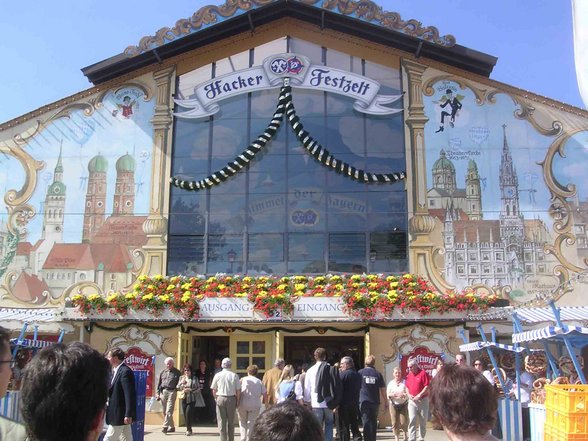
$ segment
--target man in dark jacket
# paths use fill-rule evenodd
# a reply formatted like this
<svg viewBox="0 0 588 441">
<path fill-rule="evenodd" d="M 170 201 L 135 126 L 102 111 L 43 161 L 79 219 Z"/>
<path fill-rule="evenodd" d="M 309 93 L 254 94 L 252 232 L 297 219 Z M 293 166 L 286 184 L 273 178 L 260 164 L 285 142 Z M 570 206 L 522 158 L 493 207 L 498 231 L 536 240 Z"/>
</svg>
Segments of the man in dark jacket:
<svg viewBox="0 0 588 441">
<path fill-rule="evenodd" d="M 344 356 L 340 362 L 340 377 L 342 385 L 342 398 L 338 409 L 339 421 L 338 433 L 341 441 L 350 441 L 350 429 L 354 441 L 361 441 L 362 438 L 359 430 L 358 419 L 359 411 L 358 407 L 359 403 L 359 397 L 362 379 L 355 369 L 354 362 L 350 356 Z"/>
<path fill-rule="evenodd" d="M 386 408 L 388 408 L 388 401 L 386 396 L 385 383 L 381 374 L 375 368 L 375 357 L 372 355 L 368 355 L 365 360 L 365 367 L 358 372 L 362 378 L 360 393 L 360 409 L 363 426 L 363 437 L 364 441 L 376 441 L 377 427 L 377 419 L 380 402 L 383 402 Z"/>
<path fill-rule="evenodd" d="M 108 351 L 107 357 L 113 369 L 113 375 L 108 394 L 108 404 L 106 414 L 106 423 L 109 425 L 103 441 L 116 441 L 121 440 L 128 441 L 132 441 L 131 425 L 136 417 L 136 399 L 134 375 L 131 369 L 124 364 L 125 354 L 119 347 Z"/>
</svg>

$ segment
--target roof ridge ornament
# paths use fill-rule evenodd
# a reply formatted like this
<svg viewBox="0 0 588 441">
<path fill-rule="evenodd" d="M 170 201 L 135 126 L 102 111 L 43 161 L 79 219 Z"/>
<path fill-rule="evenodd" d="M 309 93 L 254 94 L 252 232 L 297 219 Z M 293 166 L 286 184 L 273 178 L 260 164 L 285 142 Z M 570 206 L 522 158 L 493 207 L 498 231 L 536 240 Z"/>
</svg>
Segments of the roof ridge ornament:
<svg viewBox="0 0 588 441">
<path fill-rule="evenodd" d="M 290 0 L 330 11 L 399 32 L 439 46 L 452 47 L 457 43 L 453 35 L 447 35 L 441 36 L 438 29 L 433 26 L 423 27 L 421 22 L 415 19 L 403 20 L 398 13 L 385 11 L 378 5 L 370 0 Z M 129 58 L 134 57 L 159 47 L 235 16 L 240 11 L 249 11 L 281 0 L 227 0 L 224 4 L 219 6 L 208 5 L 201 8 L 188 18 L 178 20 L 173 28 L 165 27 L 158 30 L 155 35 L 142 37 L 137 46 L 130 45 L 123 52 Z"/>
</svg>

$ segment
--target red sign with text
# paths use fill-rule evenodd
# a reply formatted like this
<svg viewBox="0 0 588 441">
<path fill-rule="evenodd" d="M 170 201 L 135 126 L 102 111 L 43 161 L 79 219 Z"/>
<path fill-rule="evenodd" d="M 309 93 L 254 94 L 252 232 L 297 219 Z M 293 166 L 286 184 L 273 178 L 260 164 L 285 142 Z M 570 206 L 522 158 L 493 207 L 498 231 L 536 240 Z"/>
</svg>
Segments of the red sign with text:
<svg viewBox="0 0 588 441">
<path fill-rule="evenodd" d="M 141 349 L 137 347 L 130 347 L 126 353 L 125 364 L 133 370 L 147 371 L 146 390 L 146 396 L 149 397 L 153 396 L 153 387 L 154 369 L 152 356 L 147 354 Z"/>
<path fill-rule="evenodd" d="M 442 359 L 441 354 L 436 353 L 432 352 L 426 347 L 419 346 L 414 349 L 413 352 L 402 356 L 400 367 L 404 379 L 408 373 L 408 368 L 407 364 L 409 359 L 416 359 L 421 369 L 425 370 L 430 377 L 431 373 L 436 366 L 438 360 Z"/>
</svg>

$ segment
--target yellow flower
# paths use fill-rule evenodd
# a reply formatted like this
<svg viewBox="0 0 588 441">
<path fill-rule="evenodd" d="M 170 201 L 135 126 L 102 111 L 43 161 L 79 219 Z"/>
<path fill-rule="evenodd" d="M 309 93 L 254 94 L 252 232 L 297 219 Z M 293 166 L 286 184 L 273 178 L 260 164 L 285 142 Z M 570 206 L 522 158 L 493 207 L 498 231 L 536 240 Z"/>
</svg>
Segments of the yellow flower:
<svg viewBox="0 0 588 441">
<path fill-rule="evenodd" d="M 406 279 L 412 279 L 413 277 L 413 275 L 411 274 L 406 273 L 408 274 L 404 274 L 402 277 Z"/>
<path fill-rule="evenodd" d="M 125 299 L 128 300 L 132 300 L 136 298 L 136 295 L 133 293 L 129 293 L 125 294 Z"/>
<path fill-rule="evenodd" d="M 76 294 L 71 297 L 72 302 L 73 301 L 78 301 L 84 298 L 83 297 L 83 296 L 79 294 Z"/>
<path fill-rule="evenodd" d="M 148 276 L 146 275 L 142 275 L 138 277 L 139 282 L 143 282 L 147 280 L 148 278 Z"/>
<path fill-rule="evenodd" d="M 151 291 L 155 290 L 156 289 L 155 285 L 151 284 L 147 286 L 147 289 Z"/>
<path fill-rule="evenodd" d="M 182 302 L 186 303 L 190 301 L 191 297 L 191 293 L 189 292 L 185 292 L 181 298 Z"/>
<path fill-rule="evenodd" d="M 302 296 L 305 294 L 301 291 L 296 291 L 295 294 L 295 296 Z M 317 297 L 322 296 L 322 294 L 316 293 L 315 296 Z"/>
<path fill-rule="evenodd" d="M 168 303 L 166 302 L 168 302 L 170 298 L 169 295 L 165 294 L 161 295 L 160 294 L 159 299 L 160 301 Z"/>
<path fill-rule="evenodd" d="M 267 291 L 263 291 L 263 290 L 259 292 L 258 296 L 261 297 L 266 297 L 267 295 Z"/>
<path fill-rule="evenodd" d="M 173 284 L 170 284 L 169 286 L 168 284 L 167 291 L 170 291 L 176 288 L 177 287 Z"/>
<path fill-rule="evenodd" d="M 374 274 L 371 274 L 367 276 L 367 279 L 371 281 L 376 280 L 377 280 L 378 276 Z"/>
<path fill-rule="evenodd" d="M 243 282 L 248 283 L 252 282 L 254 280 L 249 276 L 244 277 L 243 280 L 242 278 Z"/>
<path fill-rule="evenodd" d="M 315 293 L 314 297 L 323 297 L 323 293 L 318 292 L 316 293 Z M 302 294 L 303 293 L 299 294 L 302 295 Z"/>
<path fill-rule="evenodd" d="M 154 297 L 152 293 L 148 293 L 150 294 L 147 294 L 143 296 L 142 295 L 142 300 L 144 301 L 148 301 L 153 299 L 153 297 Z"/>
<path fill-rule="evenodd" d="M 97 294 L 92 294 L 88 296 L 88 300 L 91 301 L 96 301 L 101 299 L 101 296 Z"/>
<path fill-rule="evenodd" d="M 386 277 L 386 281 L 391 282 L 395 281 L 398 279 L 395 276 L 391 275 L 390 275 Z"/>
<path fill-rule="evenodd" d="M 222 290 L 226 288 L 226 285 L 222 284 L 219 284 L 218 287 L 219 290 Z"/>
<path fill-rule="evenodd" d="M 339 291 L 343 290 L 343 285 L 341 284 L 336 284 L 335 287 L 335 289 Z"/>
<path fill-rule="evenodd" d="M 106 300 L 109 302 L 111 302 L 117 299 L 118 295 L 115 293 L 113 293 L 109 295 Z"/>
<path fill-rule="evenodd" d="M 286 290 L 287 286 L 286 284 L 281 284 L 279 285 L 278 285 L 277 289 L 282 291 Z"/>
<path fill-rule="evenodd" d="M 368 282 L 368 288 L 373 289 L 377 288 L 378 284 L 374 282 L 370 282 L 369 284 Z"/>
<path fill-rule="evenodd" d="M 152 278 L 157 281 L 162 281 L 164 278 L 164 276 L 162 275 L 156 275 Z"/>
<path fill-rule="evenodd" d="M 349 278 L 354 281 L 360 280 L 361 277 L 359 275 L 355 274 L 356 275 L 353 275 Z"/>
<path fill-rule="evenodd" d="M 185 290 L 189 290 L 191 287 L 191 283 L 185 283 L 181 285 L 181 289 L 187 291 Z"/>
<path fill-rule="evenodd" d="M 174 276 L 169 279 L 170 284 L 171 283 L 174 284 L 178 282 L 179 281 L 179 277 L 178 276 Z"/>
<path fill-rule="evenodd" d="M 301 291 L 305 290 L 306 286 L 306 285 L 301 283 L 297 283 L 296 285 L 295 283 L 295 288 L 297 291 Z"/>
<path fill-rule="evenodd" d="M 397 297 L 397 295 L 398 295 L 396 290 L 389 290 L 387 295 L 389 296 L 387 297 Z"/>
<path fill-rule="evenodd" d="M 390 283 L 390 287 L 393 288 L 394 288 L 398 287 L 399 283 L 398 281 L 394 281 Z"/>
<path fill-rule="evenodd" d="M 235 293 L 235 297 L 247 297 L 247 293 L 243 292 L 238 292 L 240 293 Z"/>
</svg>

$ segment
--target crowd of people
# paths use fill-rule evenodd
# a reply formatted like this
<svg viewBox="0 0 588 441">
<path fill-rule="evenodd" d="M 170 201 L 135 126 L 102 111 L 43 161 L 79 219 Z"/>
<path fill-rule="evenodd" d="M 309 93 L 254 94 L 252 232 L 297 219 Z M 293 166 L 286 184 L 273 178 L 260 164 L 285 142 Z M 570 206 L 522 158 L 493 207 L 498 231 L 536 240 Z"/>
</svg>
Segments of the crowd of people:
<svg viewBox="0 0 588 441">
<path fill-rule="evenodd" d="M 425 439 L 429 410 L 450 440 L 493 441 L 498 439 L 491 433 L 497 426 L 497 397 L 493 380 L 479 359 L 470 368 L 460 353 L 455 363 L 438 365 L 430 377 L 414 358 L 407 361 L 408 372 L 405 378 L 399 366 L 394 368 L 393 377 L 386 385 L 382 374 L 376 370 L 376 358 L 372 355 L 366 356 L 363 369 L 357 370 L 353 358 L 346 356 L 332 366 L 328 363 L 326 349 L 319 347 L 312 352 L 316 363 L 299 373 L 282 359 L 277 359 L 260 381 L 256 364 L 247 367 L 247 375 L 241 378 L 233 371 L 230 357 L 219 360 L 219 371 L 209 374 L 206 363 L 201 362 L 196 372 L 187 364 L 180 373 L 172 358 L 167 358 L 157 386 L 157 398 L 161 400 L 164 412 L 163 433 L 176 432 L 173 416 L 176 398 L 180 399 L 186 424 L 186 435 L 191 435 L 198 408 L 202 417 L 208 417 L 206 390 L 214 403 L 217 422 L 221 441 L 234 441 L 236 417 L 239 422 L 240 441 L 332 441 L 335 427 L 340 441 L 376 441 L 379 413 L 389 409 L 395 440 L 421 441 Z M 104 440 L 132 440 L 130 426 L 136 418 L 136 398 L 133 372 L 124 362 L 125 354 L 119 347 L 109 350 L 105 356 L 85 344 L 84 343 L 58 344 L 39 351 L 24 370 L 21 394 L 23 425 L 0 418 L 0 440 L 63 441 L 95 441 L 103 431 L 103 421 L 108 424 Z M 4 396 L 13 365 L 8 333 L 0 327 L 0 397 Z"/>
</svg>

